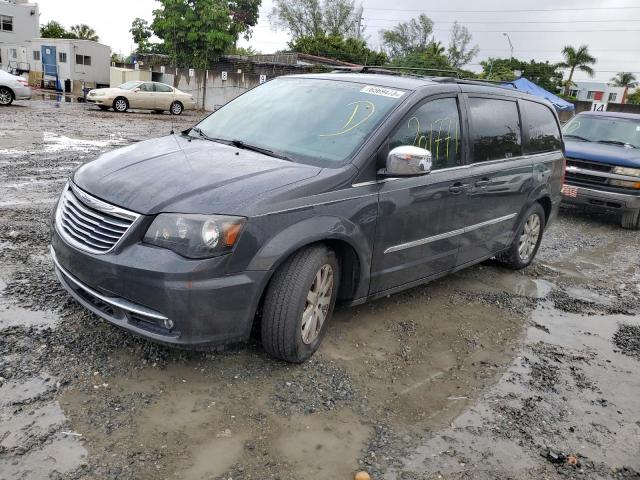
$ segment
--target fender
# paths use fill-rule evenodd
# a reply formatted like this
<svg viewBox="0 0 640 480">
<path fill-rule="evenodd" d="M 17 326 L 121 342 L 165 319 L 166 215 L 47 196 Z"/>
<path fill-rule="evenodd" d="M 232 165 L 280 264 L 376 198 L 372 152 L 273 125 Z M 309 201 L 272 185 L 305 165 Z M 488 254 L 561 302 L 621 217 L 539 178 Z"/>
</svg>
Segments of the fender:
<svg viewBox="0 0 640 480">
<path fill-rule="evenodd" d="M 346 219 L 333 216 L 319 216 L 305 219 L 288 227 L 273 237 L 261 247 L 249 264 L 247 270 L 268 270 L 272 272 L 293 253 L 303 247 L 318 242 L 331 240 L 344 242 L 352 247 L 358 258 L 360 276 L 357 289 L 355 293 L 356 299 L 367 295 L 371 265 L 373 238 L 369 238 L 362 230 L 360 226 Z"/>
</svg>

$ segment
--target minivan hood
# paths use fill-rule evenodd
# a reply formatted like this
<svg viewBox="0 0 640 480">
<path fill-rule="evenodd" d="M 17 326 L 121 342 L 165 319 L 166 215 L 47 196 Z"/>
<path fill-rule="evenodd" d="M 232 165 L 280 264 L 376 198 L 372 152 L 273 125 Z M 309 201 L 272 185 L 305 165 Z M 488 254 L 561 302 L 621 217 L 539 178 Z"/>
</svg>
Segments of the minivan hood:
<svg viewBox="0 0 640 480">
<path fill-rule="evenodd" d="M 142 142 L 106 153 L 79 168 L 71 179 L 78 187 L 105 201 L 141 214 L 153 214 L 164 212 L 245 215 L 251 203 L 258 202 L 262 195 L 272 190 L 315 176 L 320 172 L 320 168 L 278 159 L 258 153 L 200 139 L 190 140 L 182 135 L 171 135 Z"/>
<path fill-rule="evenodd" d="M 591 142 L 581 141 L 573 141 L 565 140 L 566 158 L 574 158 L 589 161 L 604 163 L 617 166 L 631 167 L 640 168 L 640 149 L 630 148 L 622 146 Z"/>
</svg>

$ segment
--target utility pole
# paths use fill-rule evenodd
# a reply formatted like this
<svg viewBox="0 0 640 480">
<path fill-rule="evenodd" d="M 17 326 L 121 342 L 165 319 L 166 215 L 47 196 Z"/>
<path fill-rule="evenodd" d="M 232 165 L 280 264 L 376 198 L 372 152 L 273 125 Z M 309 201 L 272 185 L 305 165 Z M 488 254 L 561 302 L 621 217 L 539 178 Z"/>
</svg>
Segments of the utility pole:
<svg viewBox="0 0 640 480">
<path fill-rule="evenodd" d="M 510 49 L 510 60 L 513 60 L 513 56 L 514 48 L 511 40 L 509 35 L 506 32 L 502 34 L 505 36 L 508 41 L 508 42 Z"/>
</svg>

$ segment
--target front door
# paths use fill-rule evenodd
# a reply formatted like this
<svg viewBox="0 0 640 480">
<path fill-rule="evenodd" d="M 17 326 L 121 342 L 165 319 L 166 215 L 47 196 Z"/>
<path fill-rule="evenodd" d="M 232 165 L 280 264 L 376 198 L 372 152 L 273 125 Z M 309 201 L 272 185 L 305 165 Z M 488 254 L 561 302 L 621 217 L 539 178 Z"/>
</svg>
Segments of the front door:
<svg viewBox="0 0 640 480">
<path fill-rule="evenodd" d="M 480 97 L 470 96 L 468 100 L 470 133 L 472 148 L 472 176 L 468 193 L 468 203 L 465 233 L 460 238 L 460 253 L 457 264 L 462 265 L 491 255 L 510 246 L 519 216 L 527 202 L 533 183 L 533 167 L 531 158 L 523 154 L 522 145 L 521 124 L 517 100 L 505 97 Z"/>
<path fill-rule="evenodd" d="M 44 76 L 56 77 L 58 73 L 57 65 L 57 61 L 56 46 L 41 45 L 41 59 L 43 70 Z"/>
<path fill-rule="evenodd" d="M 133 92 L 130 98 L 130 108 L 149 109 L 153 109 L 156 107 L 155 102 L 155 98 L 154 87 L 152 82 L 145 82 L 136 87 Z"/>
<path fill-rule="evenodd" d="M 427 100 L 409 114 L 389 138 L 389 149 L 404 145 L 413 145 L 427 149 L 432 153 L 433 163 L 432 172 L 423 176 L 387 180 L 382 184 L 379 196 L 379 209 L 373 258 L 370 293 L 376 293 L 411 283 L 452 269 L 456 263 L 460 234 L 464 228 L 464 217 L 460 212 L 465 208 L 469 169 L 464 164 L 462 135 L 463 131 L 458 97 L 453 96 Z"/>
</svg>

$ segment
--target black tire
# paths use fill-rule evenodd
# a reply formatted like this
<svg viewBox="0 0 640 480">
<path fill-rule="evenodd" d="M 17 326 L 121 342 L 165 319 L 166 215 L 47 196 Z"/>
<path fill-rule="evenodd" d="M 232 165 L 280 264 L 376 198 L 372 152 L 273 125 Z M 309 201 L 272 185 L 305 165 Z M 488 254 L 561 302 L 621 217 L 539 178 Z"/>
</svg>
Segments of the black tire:
<svg viewBox="0 0 640 480">
<path fill-rule="evenodd" d="M 634 210 L 630 210 L 623 213 L 621 221 L 622 228 L 633 230 L 640 230 L 640 209 L 636 209 Z"/>
<path fill-rule="evenodd" d="M 269 285 L 265 296 L 261 327 L 261 335 L 263 347 L 270 355 L 291 363 L 301 363 L 310 358 L 318 348 L 325 334 L 333 312 L 338 291 L 340 274 L 339 263 L 334 252 L 325 246 L 317 245 L 300 250 L 279 267 Z M 312 305 L 308 298 L 317 282 L 316 276 L 329 266 L 333 275 L 328 306 L 320 328 L 314 331 L 315 338 L 303 340 L 304 330 L 303 313 L 309 309 L 312 313 L 319 303 Z"/>
<path fill-rule="evenodd" d="M 178 101 L 173 101 L 170 107 L 170 110 L 171 114 L 176 115 L 180 115 L 183 111 L 183 105 L 182 103 Z"/>
<path fill-rule="evenodd" d="M 103 105 L 98 105 L 99 109 L 102 111 L 108 111 L 110 107 Z"/>
<path fill-rule="evenodd" d="M 512 243 L 509 248 L 496 257 L 499 262 L 512 269 L 517 270 L 527 267 L 534 259 L 542 239 L 546 221 L 544 210 L 540 204 L 536 202 L 529 207 L 518 226 Z M 527 223 L 534 217 L 537 217 L 539 228 L 535 242 L 527 240 L 533 238 L 524 229 L 528 227 Z M 521 255 L 521 240 L 527 243 L 528 247 L 525 249 L 526 255 Z"/>
<path fill-rule="evenodd" d="M 14 99 L 14 94 L 12 90 L 7 87 L 0 87 L 0 105 L 3 106 L 7 106 L 11 105 Z"/>
<path fill-rule="evenodd" d="M 114 99 L 113 106 L 114 111 L 121 113 L 122 113 L 126 112 L 129 108 L 129 104 L 128 100 L 124 97 L 116 97 L 118 98 Z"/>
</svg>

